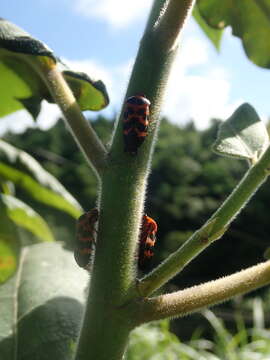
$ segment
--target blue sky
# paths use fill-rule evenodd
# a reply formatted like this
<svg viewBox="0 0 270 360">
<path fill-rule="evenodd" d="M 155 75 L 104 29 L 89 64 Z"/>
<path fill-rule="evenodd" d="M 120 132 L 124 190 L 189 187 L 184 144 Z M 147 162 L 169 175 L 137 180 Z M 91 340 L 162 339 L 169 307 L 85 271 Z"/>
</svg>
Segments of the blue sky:
<svg viewBox="0 0 270 360">
<path fill-rule="evenodd" d="M 103 80 L 107 86 L 111 100 L 109 107 L 102 112 L 107 115 L 112 115 L 116 113 L 123 98 L 129 75 L 152 1 L 142 0 L 130 1 L 122 0 L 1 0 L 0 9 L 0 16 L 18 25 L 35 37 L 43 41 L 71 66 L 76 69 L 87 72 Z M 236 38 L 231 36 L 230 29 L 226 30 L 223 39 L 220 53 L 217 53 L 213 46 L 201 31 L 193 19 L 186 26 L 181 42 L 181 47 L 174 66 L 169 84 L 164 106 L 163 114 L 168 116 L 174 123 L 183 124 L 192 117 L 199 128 L 205 128 L 211 117 L 227 118 L 242 102 L 250 102 L 264 120 L 270 117 L 268 86 L 270 82 L 270 70 L 261 69 L 249 61 L 243 51 L 240 41 Z M 33 126 L 32 120 L 23 110 L 1 120 L 0 125 L 0 131 L 8 127 L 20 132 L 26 126 Z M 51 126 L 59 115 L 59 111 L 56 106 L 44 103 L 42 112 L 37 122 L 43 129 Z M 97 114 L 89 113 L 92 117 Z"/>
</svg>

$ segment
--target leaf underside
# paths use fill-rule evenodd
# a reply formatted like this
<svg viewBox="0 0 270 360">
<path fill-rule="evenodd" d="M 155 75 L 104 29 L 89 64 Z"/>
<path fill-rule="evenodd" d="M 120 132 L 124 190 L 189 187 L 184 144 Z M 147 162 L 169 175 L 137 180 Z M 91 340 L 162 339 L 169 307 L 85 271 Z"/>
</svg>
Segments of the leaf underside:
<svg viewBox="0 0 270 360">
<path fill-rule="evenodd" d="M 231 26 L 233 34 L 241 39 L 244 49 L 249 59 L 257 65 L 266 68 L 270 68 L 270 43 L 269 39 L 270 35 L 270 0 L 228 0 L 224 1 L 208 0 L 198 0 L 197 4 L 200 14 L 209 26 L 216 29 L 223 29 L 228 26 Z"/>
<path fill-rule="evenodd" d="M 196 4 L 193 9 L 192 15 L 204 33 L 209 39 L 218 51 L 220 48 L 220 46 L 223 33 L 223 29 L 217 29 L 210 26 L 207 23 L 201 15 Z"/>
<path fill-rule="evenodd" d="M 22 189 L 30 196 L 37 201 L 65 212 L 76 218 L 81 214 L 82 210 L 79 204 L 75 199 L 63 186 L 59 181 L 42 167 L 35 159 L 25 152 L 13 146 L 2 140 L 0 140 L 0 175 L 2 179 L 9 180 Z"/>
<path fill-rule="evenodd" d="M 63 249 L 59 243 L 44 243 L 25 248 L 22 256 L 17 275 L 0 287 L 0 300 L 1 308 L 5 310 L 4 315 L 1 311 L 0 336 L 0 359 L 32 360 L 36 359 L 43 360 L 55 359 L 60 360 L 68 360 L 72 358 L 75 342 L 78 335 L 83 310 L 88 273 L 76 266 L 73 256 L 70 252 Z"/>
<path fill-rule="evenodd" d="M 20 109 L 25 109 L 32 115 L 34 119 L 38 116 L 41 108 L 41 101 L 45 100 L 49 102 L 54 102 L 52 97 L 47 87 L 37 69 L 44 67 L 51 68 L 57 66 L 62 73 L 72 90 L 81 110 L 88 110 L 97 111 L 107 106 L 109 102 L 107 91 L 105 86 L 101 80 L 95 80 L 86 74 L 69 70 L 53 53 L 44 43 L 32 37 L 26 32 L 10 22 L 0 18 L 0 71 L 1 75 L 0 90 L 0 118 Z"/>
<path fill-rule="evenodd" d="M 269 138 L 266 127 L 257 114 L 253 107 L 246 103 L 238 108 L 232 115 L 232 116 L 222 123 L 220 126 L 217 139 L 213 146 L 214 151 L 221 155 L 249 160 L 254 163 L 261 157 L 266 148 L 269 144 Z"/>
</svg>

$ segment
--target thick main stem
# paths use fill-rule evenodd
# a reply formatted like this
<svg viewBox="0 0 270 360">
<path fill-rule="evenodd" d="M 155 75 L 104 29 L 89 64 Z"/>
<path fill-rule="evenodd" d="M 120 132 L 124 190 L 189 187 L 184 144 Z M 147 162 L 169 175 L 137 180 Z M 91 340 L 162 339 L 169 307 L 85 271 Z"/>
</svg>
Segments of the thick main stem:
<svg viewBox="0 0 270 360">
<path fill-rule="evenodd" d="M 107 166 L 101 177 L 102 185 L 102 192 L 100 198 L 100 211 L 98 235 L 95 258 L 86 311 L 78 345 L 76 360 L 94 359 L 103 360 L 121 360 L 129 333 L 135 323 L 135 315 L 130 313 L 124 305 L 136 294 L 128 291 L 135 288 L 136 268 L 136 251 L 143 209 L 148 173 L 153 147 L 153 141 L 167 80 L 174 56 L 176 52 L 176 48 L 165 50 L 158 38 L 153 36 L 153 26 L 160 14 L 162 8 L 167 1 L 163 0 L 156 0 L 154 4 L 149 20 L 132 73 L 127 95 L 142 93 L 151 101 L 151 127 L 149 135 L 144 143 L 138 150 L 137 156 L 124 153 L 122 121 L 121 114 L 113 139 Z M 187 14 L 189 9 L 183 1 L 182 13 Z M 178 25 L 178 33 L 182 27 Z"/>
<path fill-rule="evenodd" d="M 195 2 L 194 0 L 171 0 L 168 5 L 164 14 L 160 19 L 155 25 L 155 29 L 154 36 L 158 38 L 158 40 L 163 48 L 164 51 L 167 51 L 171 49 L 176 45 L 177 45 L 179 33 L 179 28 L 183 28 L 182 27 L 188 16 L 188 14 L 192 9 Z M 182 10 L 184 7 L 186 10 L 184 13 Z"/>
<path fill-rule="evenodd" d="M 90 358 L 102 360 L 118 360 L 122 358 L 128 338 L 129 333 L 134 326 L 135 321 L 122 305 L 126 302 L 126 295 L 129 289 L 134 286 L 135 272 L 135 259 L 134 255 L 137 244 L 136 243 L 139 233 L 140 216 L 143 205 L 143 196 L 133 186 L 134 180 L 140 189 L 145 189 L 144 179 L 127 176 L 125 166 L 120 166 L 106 170 L 101 179 L 103 184 L 100 202 L 100 216 L 95 260 L 91 274 L 92 278 L 90 286 L 88 302 L 78 347 L 77 360 Z"/>
<path fill-rule="evenodd" d="M 113 312 L 109 304 L 102 302 L 94 302 L 86 307 L 85 319 L 91 319 L 91 323 L 84 322 L 77 347 L 76 359 L 81 360 L 90 360 L 94 359 L 101 360 L 122 360 L 126 348 L 129 334 L 131 330 L 129 324 L 124 322 L 122 317 L 117 316 L 119 309 L 115 308 Z"/>
</svg>

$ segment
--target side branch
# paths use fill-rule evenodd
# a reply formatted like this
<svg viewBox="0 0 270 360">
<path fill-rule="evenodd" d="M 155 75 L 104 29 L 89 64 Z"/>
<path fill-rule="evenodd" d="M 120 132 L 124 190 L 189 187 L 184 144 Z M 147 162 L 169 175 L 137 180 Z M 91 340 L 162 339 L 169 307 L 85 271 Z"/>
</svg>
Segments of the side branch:
<svg viewBox="0 0 270 360">
<path fill-rule="evenodd" d="M 270 261 L 266 261 L 249 268 L 228 276 L 212 281 L 196 286 L 172 293 L 151 298 L 146 298 L 140 305 L 140 313 L 139 324 L 155 320 L 158 320 L 166 318 L 182 316 L 192 312 L 201 310 L 204 307 L 208 307 L 227 300 L 234 296 L 246 293 L 270 283 Z"/>
<path fill-rule="evenodd" d="M 85 119 L 73 94 L 61 73 L 57 70 L 56 66 L 49 69 L 43 68 L 42 76 L 48 87 L 56 103 L 60 106 L 68 125 L 78 145 L 88 161 L 95 171 L 99 174 L 106 164 L 106 160 L 107 152 L 90 123 Z"/>
<path fill-rule="evenodd" d="M 268 169 L 270 165 L 270 146 L 261 158 L 245 175 L 238 185 L 231 194 L 205 225 L 191 236 L 177 251 L 172 254 L 161 264 L 150 273 L 145 276 L 138 284 L 138 291 L 140 295 L 147 296 L 163 285 L 178 273 L 195 257 L 215 240 L 221 237 L 231 223 L 250 198 L 262 184 L 266 179 L 269 174 Z"/>
</svg>

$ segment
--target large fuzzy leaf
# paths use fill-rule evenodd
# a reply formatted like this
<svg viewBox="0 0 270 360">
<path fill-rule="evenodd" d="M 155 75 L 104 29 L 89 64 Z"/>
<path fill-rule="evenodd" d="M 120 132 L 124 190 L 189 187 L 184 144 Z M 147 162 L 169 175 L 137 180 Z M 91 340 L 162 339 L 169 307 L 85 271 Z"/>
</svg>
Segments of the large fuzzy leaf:
<svg viewBox="0 0 270 360">
<path fill-rule="evenodd" d="M 46 222 L 34 210 L 24 203 L 11 195 L 0 194 L 0 283 L 5 282 L 9 277 L 13 275 L 17 268 L 18 262 L 18 257 L 20 253 L 21 245 L 20 236 L 20 232 L 17 231 L 17 227 L 21 227 L 32 233 L 35 237 L 36 241 L 53 241 L 54 239 L 50 229 Z"/>
<path fill-rule="evenodd" d="M 212 27 L 210 27 L 200 14 L 200 13 L 196 4 L 193 9 L 192 15 L 205 34 L 213 44 L 217 50 L 219 50 L 223 31 L 222 29 L 216 29 Z"/>
<path fill-rule="evenodd" d="M 81 110 L 88 110 L 97 111 L 107 106 L 109 102 L 109 100 L 106 89 L 104 83 L 100 80 L 94 80 L 85 73 L 81 72 L 76 72 L 68 70 L 64 70 L 63 74 L 66 80 L 70 86 L 80 106 Z"/>
<path fill-rule="evenodd" d="M 188 353 L 183 345 L 179 341 L 175 334 L 171 333 L 169 330 L 169 321 L 167 320 L 158 322 L 154 322 L 140 327 L 132 331 L 130 338 L 130 342 L 127 350 L 125 360 L 161 360 L 184 359 L 192 359 L 187 357 Z M 201 358 L 194 348 L 192 360 Z"/>
<path fill-rule="evenodd" d="M 18 235 L 16 228 L 13 223 L 9 218 L 5 207 L 0 201 L 0 212 L 1 210 L 0 217 L 0 284 L 4 282 L 13 275 L 16 270 L 18 265 L 18 261 L 20 250 L 20 246 L 19 242 Z M 1 301 L 0 306 L 1 308 Z"/>
<path fill-rule="evenodd" d="M 54 241 L 53 235 L 49 227 L 42 217 L 30 207 L 26 204 L 20 200 L 12 196 L 8 195 L 0 194 L 0 199 L 1 211 L 3 207 L 5 209 L 5 213 L 11 221 L 15 223 L 16 225 L 25 229 L 29 231 L 34 235 L 35 235 L 38 241 Z M 0 217 L 2 215 L 0 212 Z"/>
<path fill-rule="evenodd" d="M 213 146 L 214 151 L 221 155 L 243 159 L 245 159 L 254 164 L 261 156 L 269 144 L 269 138 L 266 127 L 257 114 L 253 107 L 246 103 L 238 108 L 229 118 L 220 125 L 217 139 Z"/>
<path fill-rule="evenodd" d="M 62 360 L 68 360 L 72 359 L 75 341 L 77 337 L 83 310 L 83 306 L 88 277 L 87 273 L 75 264 L 72 253 L 63 249 L 59 243 L 44 243 L 25 248 L 22 255 L 17 275 L 0 288 L 0 305 L 1 311 L 0 334 L 0 360 L 7 360 L 11 359 L 18 360 L 49 360 L 53 359 Z"/>
<path fill-rule="evenodd" d="M 77 218 L 81 213 L 81 208 L 77 201 L 72 196 L 59 182 L 56 178 L 49 173 L 33 158 L 28 154 L 1 140 L 0 141 L 0 178 L 12 181 L 17 186 L 21 188 L 29 194 L 34 199 L 45 204 L 66 212 Z"/>
<path fill-rule="evenodd" d="M 41 106 L 41 101 L 44 99 L 51 102 L 54 102 L 42 78 L 38 73 L 37 69 L 41 67 L 46 67 L 50 68 L 59 63 L 62 68 L 62 64 L 48 47 L 40 41 L 32 37 L 26 32 L 15 25 L 5 20 L 0 18 L 0 71 L 1 75 L 0 90 L 0 117 L 8 114 L 23 108 L 29 111 L 34 118 L 38 116 Z M 82 110 L 99 110 L 108 105 L 109 100 L 105 85 L 99 79 L 97 82 L 84 73 L 79 73 L 65 69 L 63 73 L 71 88 Z"/>
<path fill-rule="evenodd" d="M 223 29 L 228 26 L 231 26 L 233 34 L 241 39 L 246 53 L 250 60 L 262 67 L 270 68 L 270 43 L 269 39 L 270 35 L 270 0 L 224 0 L 220 1 L 214 0 L 198 0 L 197 5 L 200 13 L 208 25 L 216 29 Z"/>
</svg>

